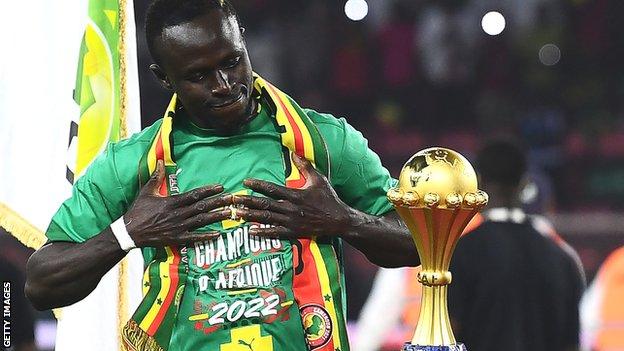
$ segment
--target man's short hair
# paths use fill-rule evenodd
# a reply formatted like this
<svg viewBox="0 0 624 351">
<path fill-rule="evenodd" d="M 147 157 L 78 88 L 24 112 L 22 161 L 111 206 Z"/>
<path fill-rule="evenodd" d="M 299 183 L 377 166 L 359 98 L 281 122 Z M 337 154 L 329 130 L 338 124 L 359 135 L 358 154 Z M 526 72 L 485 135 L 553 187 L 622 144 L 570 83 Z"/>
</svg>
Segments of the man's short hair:
<svg viewBox="0 0 624 351">
<path fill-rule="evenodd" d="M 486 143 L 477 156 L 476 165 L 476 169 L 483 181 L 487 182 L 500 184 L 505 186 L 518 187 L 527 170 L 527 160 L 526 155 L 520 146 L 513 142 L 504 140 L 497 140 Z"/>
<path fill-rule="evenodd" d="M 237 12 L 228 0 L 154 0 L 150 5 L 147 11 L 145 25 L 146 38 L 149 52 L 155 61 L 159 61 L 159 59 L 155 44 L 156 38 L 160 36 L 165 28 L 192 21 L 196 18 L 215 10 L 223 11 L 227 17 L 233 16 L 240 25 L 240 21 Z"/>
</svg>

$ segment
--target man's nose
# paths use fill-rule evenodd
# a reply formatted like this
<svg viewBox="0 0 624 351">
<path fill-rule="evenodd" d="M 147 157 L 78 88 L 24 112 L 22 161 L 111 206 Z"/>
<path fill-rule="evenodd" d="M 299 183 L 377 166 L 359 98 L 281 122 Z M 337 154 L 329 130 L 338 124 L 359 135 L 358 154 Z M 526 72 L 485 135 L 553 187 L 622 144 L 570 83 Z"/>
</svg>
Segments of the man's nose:
<svg viewBox="0 0 624 351">
<path fill-rule="evenodd" d="M 232 88 L 229 82 L 228 76 L 223 71 L 219 70 L 216 73 L 215 79 L 212 87 L 211 88 L 211 93 L 216 96 L 225 96 L 230 95 Z"/>
</svg>

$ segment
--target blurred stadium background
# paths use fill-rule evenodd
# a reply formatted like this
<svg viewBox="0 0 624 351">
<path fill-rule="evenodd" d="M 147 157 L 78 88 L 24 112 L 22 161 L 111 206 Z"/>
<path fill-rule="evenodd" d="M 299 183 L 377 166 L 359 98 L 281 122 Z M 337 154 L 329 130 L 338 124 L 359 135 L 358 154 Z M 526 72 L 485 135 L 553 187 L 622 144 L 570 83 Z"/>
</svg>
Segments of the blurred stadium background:
<svg viewBox="0 0 624 351">
<path fill-rule="evenodd" d="M 404 161 L 416 151 L 433 144 L 454 148 L 470 158 L 484 141 L 493 137 L 511 137 L 522 143 L 531 157 L 530 183 L 522 194 L 529 210 L 543 213 L 552 219 L 559 232 L 579 253 L 590 282 L 606 255 L 624 243 L 624 106 L 624 20 L 624 1 L 613 0 L 368 0 L 368 14 L 357 22 L 346 17 L 344 1 L 316 0 L 232 0 L 244 24 L 254 69 L 306 106 L 344 117 L 365 136 L 395 177 Z M 148 0 L 135 0 L 136 12 L 143 127 L 158 119 L 169 98 L 168 93 L 160 89 L 147 68 L 150 62 L 142 26 Z M 347 248 L 346 260 L 349 318 L 355 320 L 368 294 L 376 268 L 354 249 Z M 0 253 L 23 268 L 30 252 L 3 232 L 0 238 Z M 43 351 L 53 346 L 54 324 L 51 313 L 39 313 L 38 343 Z M 485 33 L 481 25 L 482 16 L 491 10 L 504 14 L 507 27 L 498 35 L 492 36 Z"/>
</svg>

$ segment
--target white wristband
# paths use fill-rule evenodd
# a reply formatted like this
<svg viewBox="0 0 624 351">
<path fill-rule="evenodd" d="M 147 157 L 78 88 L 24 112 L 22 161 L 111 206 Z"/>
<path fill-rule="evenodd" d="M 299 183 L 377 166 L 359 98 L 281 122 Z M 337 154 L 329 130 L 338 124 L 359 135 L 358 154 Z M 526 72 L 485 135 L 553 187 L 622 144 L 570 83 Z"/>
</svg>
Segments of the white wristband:
<svg viewBox="0 0 624 351">
<path fill-rule="evenodd" d="M 110 226 L 112 230 L 113 234 L 117 240 L 122 250 L 127 252 L 136 247 L 135 243 L 129 234 L 126 227 L 123 216 L 111 224 Z"/>
</svg>

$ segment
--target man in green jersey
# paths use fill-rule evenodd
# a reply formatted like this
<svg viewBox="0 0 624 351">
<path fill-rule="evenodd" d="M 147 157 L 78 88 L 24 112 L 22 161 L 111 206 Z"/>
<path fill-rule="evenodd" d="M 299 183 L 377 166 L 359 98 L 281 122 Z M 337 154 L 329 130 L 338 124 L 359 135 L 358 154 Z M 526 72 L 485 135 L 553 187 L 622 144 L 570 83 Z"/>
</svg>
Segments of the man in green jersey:
<svg viewBox="0 0 624 351">
<path fill-rule="evenodd" d="M 289 111 L 299 111 L 319 134 L 330 163 L 322 173 L 307 160 L 285 146 L 282 126 L 275 123 L 276 100 L 262 98 L 253 75 L 240 22 L 229 2 L 221 0 L 156 0 L 149 9 L 146 22 L 148 44 L 155 63 L 150 68 L 166 88 L 178 95 L 170 136 L 171 158 L 175 158 L 176 173 L 168 173 L 162 160 L 157 162 L 150 180 L 142 182 L 137 167 L 166 127 L 166 117 L 126 140 L 110 145 L 75 184 L 72 196 L 58 209 L 46 233 L 50 241 L 29 259 L 26 293 L 38 310 L 70 305 L 88 295 L 107 271 L 120 261 L 131 247 L 142 248 L 148 264 L 154 261 L 154 251 L 184 246 L 181 263 L 185 273 L 179 276 L 182 289 L 174 291 L 174 318 L 159 309 L 164 302 L 160 296 L 135 325 L 152 338 L 162 330 L 162 320 L 171 322 L 164 345 L 158 338 L 155 347 L 140 350 L 217 350 L 222 351 L 349 350 L 345 329 L 344 292 L 340 270 L 329 266 L 325 248 L 337 263 L 341 261 L 340 239 L 346 240 L 378 265 L 389 267 L 419 264 L 411 237 L 384 195 L 394 182 L 364 138 L 343 119 L 292 106 Z M 291 171 L 289 154 L 304 183 L 289 187 L 287 176 Z M 121 217 L 125 237 L 113 234 L 109 226 Z M 173 276 L 159 275 L 159 287 L 173 284 Z M 169 177 L 169 196 L 163 196 L 159 185 Z M 148 280 L 143 283 L 150 290 L 156 282 Z"/>
</svg>

